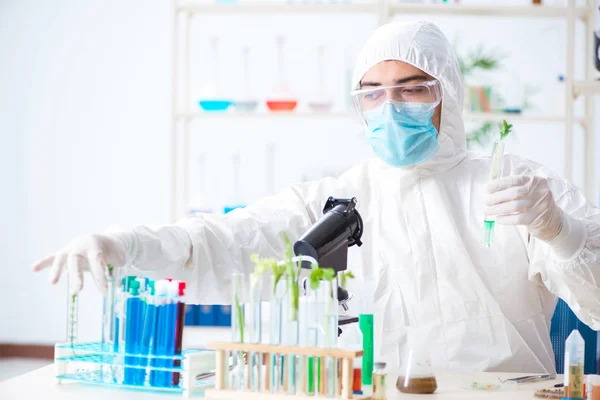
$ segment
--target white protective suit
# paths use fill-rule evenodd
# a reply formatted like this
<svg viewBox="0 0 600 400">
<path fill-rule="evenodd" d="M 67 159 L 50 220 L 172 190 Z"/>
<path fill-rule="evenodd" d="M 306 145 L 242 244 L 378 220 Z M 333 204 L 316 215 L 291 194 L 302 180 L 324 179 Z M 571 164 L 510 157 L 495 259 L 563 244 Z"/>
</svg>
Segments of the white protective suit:
<svg viewBox="0 0 600 400">
<path fill-rule="evenodd" d="M 192 215 L 178 223 L 155 230 L 143 226 L 121 237 L 127 247 L 127 263 L 188 280 L 191 300 L 204 303 L 229 302 L 230 276 L 233 271 L 251 271 L 250 255 L 257 252 L 264 256 L 282 257 L 284 246 L 279 234 L 283 230 L 293 241 L 319 220 L 327 196 L 358 198 L 358 210 L 364 218 L 363 246 L 350 250 L 350 268 L 363 278 L 376 281 L 376 347 L 381 359 L 397 366 L 407 342 L 404 328 L 407 324 L 422 328 L 431 346 L 434 365 L 443 369 L 477 371 L 551 372 L 555 369 L 549 330 L 558 295 L 564 299 L 579 318 L 594 329 L 600 329 L 600 213 L 584 197 L 580 191 L 541 165 L 509 154 L 504 158 L 504 175 L 535 175 L 547 178 L 555 201 L 581 230 L 585 230 L 581 245 L 569 260 L 560 259 L 548 244 L 529 235 L 526 227 L 497 225 L 492 248 L 481 246 L 483 234 L 484 185 L 489 180 L 490 156 L 467 152 L 462 116 L 463 92 L 458 64 L 449 42 L 435 25 L 427 23 L 392 23 L 377 29 L 359 56 L 354 77 L 355 88 L 368 69 L 384 60 L 399 60 L 414 65 L 440 81 L 443 88 L 441 123 L 438 137 L 441 149 L 432 160 L 407 168 L 390 167 L 378 159 L 371 159 L 349 170 L 337 179 L 327 178 L 317 182 L 292 185 L 287 191 L 225 215 Z"/>
</svg>

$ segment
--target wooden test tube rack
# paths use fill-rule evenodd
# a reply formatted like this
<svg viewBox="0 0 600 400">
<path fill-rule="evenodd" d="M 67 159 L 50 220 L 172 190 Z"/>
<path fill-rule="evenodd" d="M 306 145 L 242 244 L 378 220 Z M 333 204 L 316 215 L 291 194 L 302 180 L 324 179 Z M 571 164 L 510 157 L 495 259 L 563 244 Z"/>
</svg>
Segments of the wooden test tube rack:
<svg viewBox="0 0 600 400">
<path fill-rule="evenodd" d="M 344 400 L 353 398 L 353 360 L 363 356 L 363 350 L 334 349 L 277 345 L 222 342 L 209 343 L 207 348 L 216 351 L 216 377 L 215 388 L 205 390 L 205 397 L 211 399 L 280 399 L 301 396 L 301 394 L 291 395 L 286 392 L 269 392 L 268 383 L 264 391 L 253 391 L 249 389 L 242 391 L 238 391 L 228 388 L 227 378 L 228 358 L 229 352 L 240 352 L 261 354 L 266 366 L 267 376 L 273 367 L 271 364 L 272 360 L 271 354 L 287 356 L 292 355 L 303 357 L 303 365 L 307 365 L 308 357 L 318 358 L 322 360 L 326 357 L 338 359 L 341 363 L 340 382 L 342 387 L 336 392 L 340 395 L 336 398 Z M 307 382 L 306 368 L 300 372 L 301 379 L 296 386 L 302 389 L 301 391 L 306 392 Z M 320 397 L 325 397 L 324 379 L 321 379 L 321 387 L 315 388 L 316 394 L 311 398 Z"/>
</svg>

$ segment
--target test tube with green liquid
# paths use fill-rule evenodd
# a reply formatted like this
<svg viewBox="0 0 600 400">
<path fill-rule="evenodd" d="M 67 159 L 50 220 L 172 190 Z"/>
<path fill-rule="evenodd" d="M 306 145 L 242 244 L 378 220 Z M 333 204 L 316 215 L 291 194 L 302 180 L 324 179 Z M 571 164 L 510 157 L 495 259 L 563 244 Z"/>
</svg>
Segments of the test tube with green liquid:
<svg viewBox="0 0 600 400">
<path fill-rule="evenodd" d="M 490 180 L 494 180 L 500 177 L 502 172 L 502 162 L 504 154 L 504 141 L 501 139 L 494 142 L 494 145 L 492 153 L 491 167 L 490 176 Z M 493 217 L 485 216 L 484 221 L 484 235 L 483 246 L 490 247 L 493 239 L 494 233 L 495 221 Z"/>
</svg>

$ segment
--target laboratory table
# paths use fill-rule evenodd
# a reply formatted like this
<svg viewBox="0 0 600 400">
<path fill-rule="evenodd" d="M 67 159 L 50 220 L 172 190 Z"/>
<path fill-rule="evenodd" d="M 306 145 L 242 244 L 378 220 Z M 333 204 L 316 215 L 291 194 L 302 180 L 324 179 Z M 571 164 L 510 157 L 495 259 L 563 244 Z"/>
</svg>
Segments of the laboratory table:
<svg viewBox="0 0 600 400">
<path fill-rule="evenodd" d="M 180 395 L 109 388 L 79 383 L 65 382 L 59 385 L 54 377 L 56 372 L 54 366 L 50 365 L 20 376 L 0 382 L 0 400 L 26 399 L 61 400 L 89 399 L 134 400 L 177 399 L 184 397 Z M 519 385 L 516 390 L 480 391 L 461 388 L 462 383 L 476 381 L 494 381 L 498 378 L 508 378 L 526 375 L 529 374 L 485 373 L 437 373 L 436 377 L 438 382 L 438 391 L 432 395 L 408 395 L 400 393 L 393 386 L 388 388 L 388 399 L 407 400 L 411 399 L 430 400 L 457 399 L 467 400 L 504 399 L 516 400 L 527 399 L 534 399 L 534 392 L 539 389 L 551 387 L 555 384 L 561 382 L 560 376 L 555 380 L 524 384 Z M 395 384 L 394 379 L 387 381 Z M 283 395 L 282 400 L 287 399 Z"/>
</svg>

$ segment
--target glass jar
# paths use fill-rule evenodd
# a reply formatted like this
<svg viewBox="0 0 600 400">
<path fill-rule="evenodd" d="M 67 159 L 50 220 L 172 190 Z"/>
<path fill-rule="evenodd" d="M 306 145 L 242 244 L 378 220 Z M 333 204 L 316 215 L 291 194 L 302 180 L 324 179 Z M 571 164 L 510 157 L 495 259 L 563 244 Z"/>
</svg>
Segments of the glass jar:
<svg viewBox="0 0 600 400">
<path fill-rule="evenodd" d="M 387 374 L 386 363 L 382 362 L 375 362 L 373 372 L 372 378 L 373 386 L 373 393 L 372 398 L 375 400 L 386 400 L 386 386 Z"/>
</svg>

